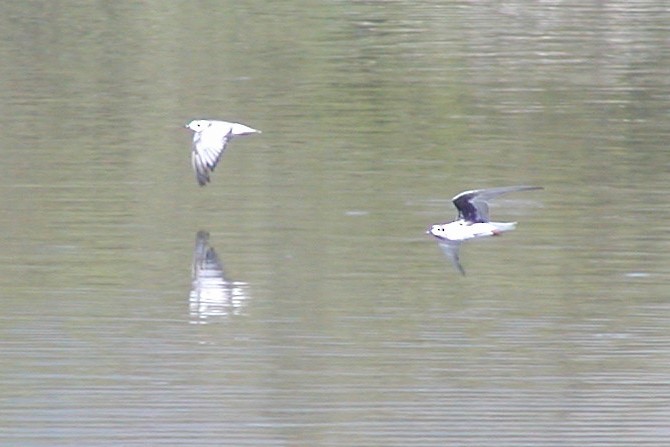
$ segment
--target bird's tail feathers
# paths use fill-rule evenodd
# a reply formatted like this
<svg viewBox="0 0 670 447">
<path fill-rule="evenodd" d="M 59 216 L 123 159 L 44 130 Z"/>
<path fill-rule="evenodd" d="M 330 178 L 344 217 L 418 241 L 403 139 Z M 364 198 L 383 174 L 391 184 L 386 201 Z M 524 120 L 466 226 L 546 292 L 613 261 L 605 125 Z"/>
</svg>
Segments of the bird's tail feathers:
<svg viewBox="0 0 670 447">
<path fill-rule="evenodd" d="M 495 227 L 497 231 L 501 232 L 499 233 L 510 231 L 515 229 L 517 224 L 517 222 L 489 222 L 489 224 Z"/>
<path fill-rule="evenodd" d="M 261 133 L 260 131 L 238 123 L 233 123 L 230 129 L 230 134 L 234 135 L 243 135 L 255 133 Z"/>
</svg>

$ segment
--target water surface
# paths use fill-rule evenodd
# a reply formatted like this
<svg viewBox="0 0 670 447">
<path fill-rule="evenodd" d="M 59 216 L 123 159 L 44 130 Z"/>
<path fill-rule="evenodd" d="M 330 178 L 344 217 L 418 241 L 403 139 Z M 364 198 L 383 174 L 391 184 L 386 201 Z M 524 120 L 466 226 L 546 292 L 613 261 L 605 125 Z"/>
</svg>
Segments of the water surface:
<svg viewBox="0 0 670 447">
<path fill-rule="evenodd" d="M 670 349 L 668 205 L 669 11 L 663 2 L 374 2 L 251 2 L 160 5 L 130 3 L 8 4 L 0 7 L 0 102 L 0 200 L 2 204 L 0 266 L 2 362 L 0 369 L 0 444 L 29 446 L 80 445 L 543 446 L 668 445 Z M 461 254 L 467 277 L 460 276 L 424 232 L 428 225 L 455 217 L 450 198 L 466 189 L 519 184 L 543 185 L 545 190 L 503 196 L 490 207 L 496 219 L 520 221 L 517 232 L 464 245 Z M 206 189 L 197 187 L 189 162 L 190 134 L 180 126 L 196 116 L 240 121 L 264 133 L 233 141 Z"/>
</svg>

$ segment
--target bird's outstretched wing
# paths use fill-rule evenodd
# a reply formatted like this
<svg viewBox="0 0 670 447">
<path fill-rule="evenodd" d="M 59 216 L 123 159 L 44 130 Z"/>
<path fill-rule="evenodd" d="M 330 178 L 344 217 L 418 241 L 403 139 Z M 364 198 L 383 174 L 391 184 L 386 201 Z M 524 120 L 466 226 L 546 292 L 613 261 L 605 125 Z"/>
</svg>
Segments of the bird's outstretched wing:
<svg viewBox="0 0 670 447">
<path fill-rule="evenodd" d="M 443 240 L 437 243 L 443 252 L 446 257 L 450 260 L 463 276 L 465 276 L 465 271 L 460 262 L 459 255 L 460 242 L 456 242 L 445 240 Z"/>
<path fill-rule="evenodd" d="M 210 127 L 198 133 L 195 133 L 193 138 L 191 159 L 193 168 L 196 174 L 197 181 L 201 187 L 210 181 L 210 173 L 213 172 L 225 150 L 230 138 L 231 134 L 230 130 L 226 133 L 217 127 Z"/>
<path fill-rule="evenodd" d="M 511 186 L 509 187 L 504 187 L 466 191 L 459 194 L 452 199 L 454 204 L 458 210 L 460 219 L 463 219 L 471 223 L 485 222 L 489 221 L 488 201 L 500 195 L 511 192 L 543 189 L 542 187 L 532 186 Z"/>
</svg>

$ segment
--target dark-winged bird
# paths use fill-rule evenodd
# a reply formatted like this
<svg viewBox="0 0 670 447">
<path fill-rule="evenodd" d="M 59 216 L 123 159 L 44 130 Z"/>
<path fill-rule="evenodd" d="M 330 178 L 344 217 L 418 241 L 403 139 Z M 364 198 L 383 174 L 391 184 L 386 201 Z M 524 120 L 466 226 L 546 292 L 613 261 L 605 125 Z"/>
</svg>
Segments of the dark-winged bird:
<svg viewBox="0 0 670 447">
<path fill-rule="evenodd" d="M 516 226 L 517 222 L 493 222 L 489 221 L 488 201 L 500 195 L 513 192 L 544 189 L 542 187 L 532 186 L 512 186 L 495 188 L 465 191 L 455 196 L 452 200 L 458 211 L 458 218 L 451 222 L 432 225 L 426 232 L 438 239 L 440 247 L 446 255 L 464 276 L 465 272 L 459 260 L 459 251 L 460 245 L 463 241 L 476 238 L 499 235 L 505 232 L 513 230 Z"/>
</svg>

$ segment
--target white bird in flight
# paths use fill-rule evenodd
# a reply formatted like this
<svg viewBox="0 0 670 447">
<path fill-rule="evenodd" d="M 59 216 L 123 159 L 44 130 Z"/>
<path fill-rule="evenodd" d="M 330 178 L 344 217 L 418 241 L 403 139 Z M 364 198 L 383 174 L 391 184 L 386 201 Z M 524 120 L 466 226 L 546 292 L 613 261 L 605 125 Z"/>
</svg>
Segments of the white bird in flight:
<svg viewBox="0 0 670 447">
<path fill-rule="evenodd" d="M 455 196 L 452 200 L 458 211 L 458 218 L 452 222 L 432 225 L 426 232 L 438 239 L 440 247 L 460 272 L 465 276 L 465 272 L 459 260 L 459 251 L 460 245 L 463 241 L 476 238 L 500 235 L 505 232 L 513 230 L 518 222 L 490 222 L 487 201 L 505 193 L 521 191 L 544 189 L 536 186 L 512 186 L 495 188 L 465 191 Z"/>
<path fill-rule="evenodd" d="M 194 132 L 193 138 L 191 159 L 193 168 L 196 174 L 197 180 L 200 186 L 205 186 L 210 180 L 210 173 L 214 171 L 228 143 L 234 136 L 245 135 L 255 133 L 261 133 L 260 131 L 241 124 L 222 121 L 199 119 L 186 124 L 185 127 Z"/>
</svg>

